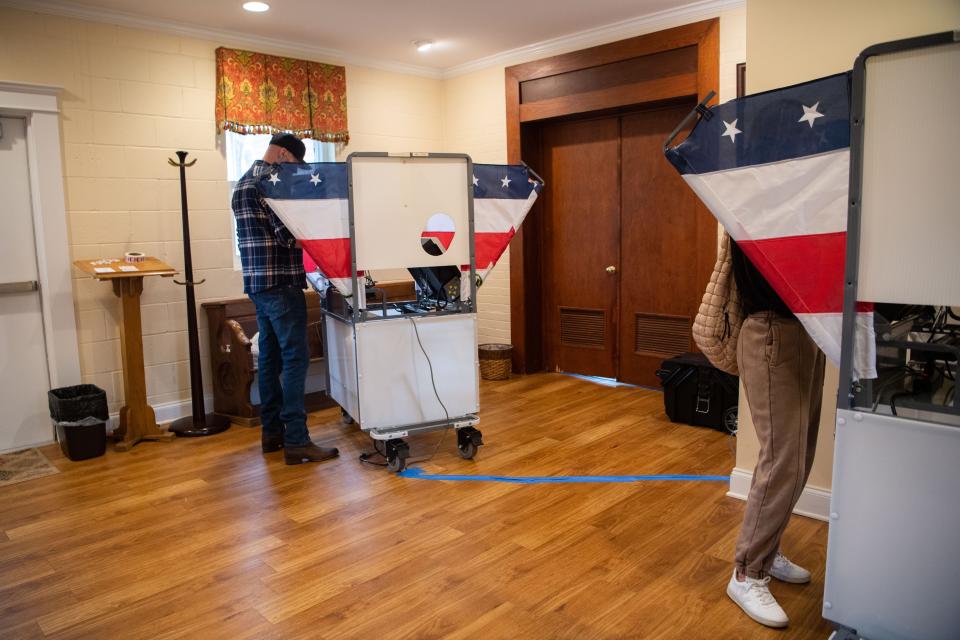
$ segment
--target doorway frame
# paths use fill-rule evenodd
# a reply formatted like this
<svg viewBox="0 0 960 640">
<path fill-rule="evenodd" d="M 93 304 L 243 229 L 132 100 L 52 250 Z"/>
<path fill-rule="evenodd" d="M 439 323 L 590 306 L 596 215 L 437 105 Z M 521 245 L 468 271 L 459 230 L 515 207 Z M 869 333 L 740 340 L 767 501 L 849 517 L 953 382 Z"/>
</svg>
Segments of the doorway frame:
<svg viewBox="0 0 960 640">
<path fill-rule="evenodd" d="M 0 82 L 0 115 L 25 119 L 30 192 L 37 260 L 39 288 L 48 373 L 51 388 L 81 383 L 77 327 L 75 317 L 68 226 L 65 202 L 60 133 L 60 117 L 59 98 L 62 88 L 53 86 L 7 82 Z"/>
<path fill-rule="evenodd" d="M 719 42 L 720 18 L 714 18 L 505 68 L 507 159 L 511 165 L 521 162 L 524 143 L 522 124 L 540 122 L 547 119 L 521 119 L 521 82 L 587 69 L 691 46 L 697 46 L 697 59 L 695 97 L 699 103 L 710 91 L 719 91 Z M 543 303 L 538 283 L 542 281 L 539 249 L 541 242 L 540 225 L 529 223 L 518 228 L 510 246 L 510 310 L 513 369 L 515 373 L 530 373 L 544 370 L 544 351 L 534 345 L 541 333 L 540 311 Z M 551 112 L 550 119 L 567 115 L 583 115 L 613 109 L 641 106 L 647 102 L 597 104 L 591 100 L 590 109 L 584 109 L 574 94 L 564 99 L 564 106 Z M 658 87 L 657 95 L 651 98 L 650 103 L 691 96 L 688 86 L 682 83 L 666 83 Z M 529 216 L 536 218 L 537 205 Z"/>
</svg>

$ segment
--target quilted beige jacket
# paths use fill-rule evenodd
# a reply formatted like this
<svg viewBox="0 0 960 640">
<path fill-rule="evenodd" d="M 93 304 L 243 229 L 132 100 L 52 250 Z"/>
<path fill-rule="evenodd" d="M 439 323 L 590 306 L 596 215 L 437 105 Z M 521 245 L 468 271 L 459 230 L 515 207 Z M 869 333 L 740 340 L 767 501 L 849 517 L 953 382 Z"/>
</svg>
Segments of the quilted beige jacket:
<svg viewBox="0 0 960 640">
<path fill-rule="evenodd" d="M 721 370 L 734 375 L 738 375 L 737 357 L 737 341 L 744 317 L 733 273 L 729 236 L 724 232 L 721 239 L 716 264 L 705 292 L 692 328 L 694 341 L 714 366 Z"/>
</svg>

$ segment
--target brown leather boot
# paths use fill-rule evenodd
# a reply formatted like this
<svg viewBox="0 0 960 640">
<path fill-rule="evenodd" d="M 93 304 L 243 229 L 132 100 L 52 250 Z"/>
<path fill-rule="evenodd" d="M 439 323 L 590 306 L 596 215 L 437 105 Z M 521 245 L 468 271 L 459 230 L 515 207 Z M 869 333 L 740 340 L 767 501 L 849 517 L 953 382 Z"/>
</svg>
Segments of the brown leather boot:
<svg viewBox="0 0 960 640">
<path fill-rule="evenodd" d="M 286 427 L 282 425 L 280 427 L 280 433 L 274 434 L 268 433 L 261 428 L 260 431 L 260 449 L 265 453 L 270 453 L 283 449 L 283 432 L 286 431 Z"/>
<path fill-rule="evenodd" d="M 263 432 L 261 434 L 261 445 L 263 454 L 281 450 L 284 446 L 284 434 L 282 428 L 280 433 L 276 435 L 270 435 Z"/>
<path fill-rule="evenodd" d="M 284 457 L 286 465 L 291 465 L 300 464 L 306 462 L 320 462 L 336 458 L 339 454 L 338 449 L 321 447 L 311 442 L 305 445 L 294 447 L 288 446 L 284 448 Z"/>
</svg>

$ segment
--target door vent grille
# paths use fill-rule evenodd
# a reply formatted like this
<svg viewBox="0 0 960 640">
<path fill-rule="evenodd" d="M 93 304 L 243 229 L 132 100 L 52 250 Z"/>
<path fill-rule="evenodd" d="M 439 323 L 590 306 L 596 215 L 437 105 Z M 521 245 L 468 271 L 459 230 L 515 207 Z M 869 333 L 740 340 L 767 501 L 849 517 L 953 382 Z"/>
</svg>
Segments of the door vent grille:
<svg viewBox="0 0 960 640">
<path fill-rule="evenodd" d="M 690 351 L 691 329 L 690 317 L 669 316 L 635 313 L 635 353 L 650 352 L 670 356 L 681 354 Z"/>
<path fill-rule="evenodd" d="M 570 308 L 560 307 L 560 340 L 563 345 L 583 347 L 598 348 L 602 349 L 605 345 L 605 331 L 606 325 L 605 312 L 601 310 Z"/>
</svg>

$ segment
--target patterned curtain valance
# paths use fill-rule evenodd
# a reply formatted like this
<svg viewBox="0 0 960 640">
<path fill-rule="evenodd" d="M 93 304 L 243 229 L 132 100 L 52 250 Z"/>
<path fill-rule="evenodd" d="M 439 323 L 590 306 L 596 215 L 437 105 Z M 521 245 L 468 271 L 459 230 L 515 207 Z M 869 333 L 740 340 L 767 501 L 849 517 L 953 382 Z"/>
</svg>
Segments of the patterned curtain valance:
<svg viewBox="0 0 960 640">
<path fill-rule="evenodd" d="M 217 73 L 216 117 L 219 131 L 229 130 L 244 134 L 290 132 L 298 136 L 322 141 L 346 144 L 349 140 L 347 121 L 345 71 L 344 67 L 221 47 L 216 50 Z"/>
</svg>

